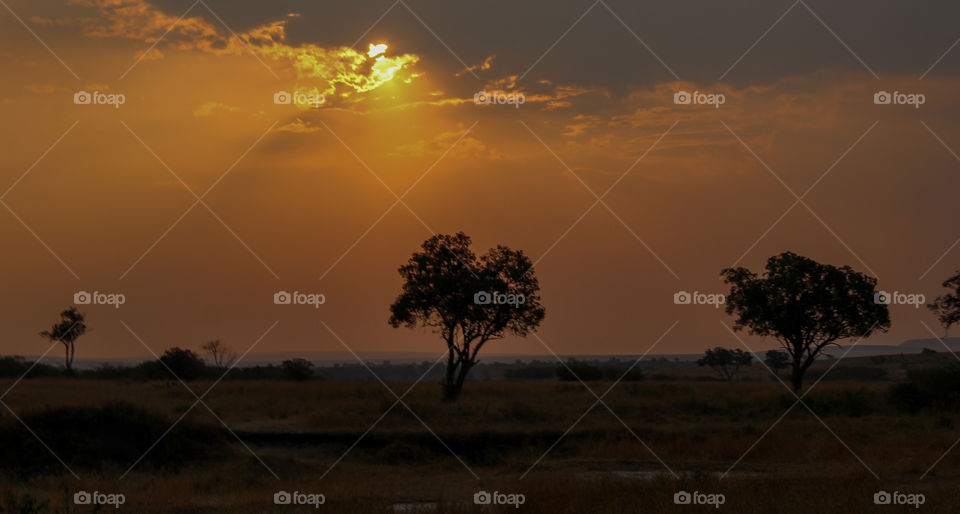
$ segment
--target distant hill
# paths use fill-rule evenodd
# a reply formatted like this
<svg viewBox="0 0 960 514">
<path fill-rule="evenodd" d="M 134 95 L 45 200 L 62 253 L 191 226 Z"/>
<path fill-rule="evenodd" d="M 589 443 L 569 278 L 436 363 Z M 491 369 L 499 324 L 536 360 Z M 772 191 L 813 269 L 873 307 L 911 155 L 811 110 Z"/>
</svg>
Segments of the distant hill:
<svg viewBox="0 0 960 514">
<path fill-rule="evenodd" d="M 829 348 L 826 352 L 836 357 L 843 355 L 849 358 L 877 355 L 918 354 L 925 348 L 940 352 L 946 351 L 943 344 L 935 338 L 920 338 L 902 341 L 899 345 L 875 345 L 857 344 L 851 349 L 849 345 Z M 357 364 L 356 357 L 347 351 L 305 351 L 301 352 L 273 352 L 251 353 L 240 363 L 242 367 L 280 363 L 285 360 L 297 357 L 307 359 L 319 366 L 332 366 L 336 364 Z M 381 364 L 387 361 L 393 364 L 417 363 L 435 360 L 441 356 L 439 348 L 437 352 L 358 352 L 357 354 L 364 362 Z M 543 362 L 555 362 L 556 358 L 549 354 L 492 354 L 481 354 L 480 358 L 483 363 Z M 149 359 L 144 357 L 126 358 L 87 358 L 77 357 L 74 364 L 79 369 L 90 369 L 106 364 L 117 366 L 132 366 Z M 639 358 L 637 354 L 604 355 L 588 354 L 569 354 L 559 356 L 564 360 L 574 359 L 583 360 L 610 360 L 631 361 Z M 689 354 L 649 354 L 643 360 L 664 359 L 672 361 L 688 362 L 698 360 L 702 353 Z M 42 363 L 62 366 L 63 358 L 58 354 L 52 353 L 43 358 Z M 960 336 L 942 339 L 952 350 L 960 352 Z M 755 349 L 761 357 L 769 348 Z M 24 357 L 29 361 L 35 360 L 38 356 L 30 355 Z"/>
<path fill-rule="evenodd" d="M 960 337 L 940 338 L 940 340 L 933 338 L 910 339 L 902 342 L 899 346 L 903 347 L 922 348 L 926 347 L 936 351 L 945 351 L 944 344 L 952 351 L 960 351 Z"/>
</svg>

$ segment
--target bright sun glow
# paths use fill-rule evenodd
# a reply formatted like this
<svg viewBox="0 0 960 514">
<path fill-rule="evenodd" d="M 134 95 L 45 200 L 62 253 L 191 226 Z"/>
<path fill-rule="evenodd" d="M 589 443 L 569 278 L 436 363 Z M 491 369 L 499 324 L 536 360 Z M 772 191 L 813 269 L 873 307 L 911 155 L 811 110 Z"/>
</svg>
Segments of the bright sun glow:
<svg viewBox="0 0 960 514">
<path fill-rule="evenodd" d="M 381 54 L 385 52 L 387 48 L 387 44 L 372 44 L 372 42 L 369 46 L 368 57 L 374 57 Z"/>
</svg>

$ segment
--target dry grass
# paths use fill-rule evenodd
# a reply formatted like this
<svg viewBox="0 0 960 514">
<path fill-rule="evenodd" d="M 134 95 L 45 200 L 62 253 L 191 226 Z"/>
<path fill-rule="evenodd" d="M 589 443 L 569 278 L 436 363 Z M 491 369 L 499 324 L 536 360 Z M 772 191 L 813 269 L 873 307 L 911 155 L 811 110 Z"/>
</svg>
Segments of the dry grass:
<svg viewBox="0 0 960 514">
<path fill-rule="evenodd" d="M 472 505 L 472 494 L 480 489 L 521 492 L 528 498 L 523 510 L 537 512 L 604 512 L 671 511 L 673 493 L 680 489 L 725 493 L 724 510 L 738 512 L 855 512 L 872 510 L 872 493 L 881 489 L 926 493 L 926 511 L 960 512 L 955 492 L 960 454 L 949 454 L 923 481 L 919 478 L 959 437 L 951 415 L 905 415 L 888 406 L 885 383 L 822 382 L 807 399 L 829 430 L 803 406 L 797 406 L 741 460 L 726 479 L 719 478 L 793 404 L 793 397 L 777 382 L 647 382 L 618 384 L 605 399 L 617 417 L 598 405 L 522 480 L 518 479 L 596 400 L 580 383 L 534 382 L 472 382 L 458 404 L 442 404 L 437 384 L 418 384 L 405 400 L 409 406 L 482 479 L 478 481 L 404 406 L 397 406 L 321 480 L 325 472 L 395 400 L 377 382 L 223 382 L 211 391 L 206 401 L 224 422 L 248 440 L 253 451 L 282 479 L 278 482 L 239 442 L 229 456 L 167 476 L 137 469 L 119 483 L 123 469 L 110 469 L 94 474 L 78 470 L 79 482 L 69 475 L 36 477 L 26 482 L 0 481 L 0 490 L 37 496 L 62 509 L 76 489 L 116 491 L 127 494 L 128 508 L 135 511 L 260 512 L 272 510 L 272 494 L 279 489 L 323 492 L 329 501 L 322 509 L 338 512 L 388 512 L 396 502 L 437 502 L 436 512 L 487 512 Z M 42 379 L 21 382 L 5 400 L 18 415 L 61 405 L 98 405 L 108 401 L 128 401 L 175 420 L 196 400 L 181 384 Z M 194 423 L 220 424 L 200 405 L 187 418 Z M 674 480 L 643 443 L 682 478 Z M 190 385 L 201 395 L 210 384 L 198 381 Z M 397 383 L 389 385 L 401 395 L 411 384 Z M 610 384 L 590 384 L 600 395 Z M 880 476 L 876 480 L 857 457 Z M 7 412 L 1 423 L 15 423 Z M 616 417 L 644 442 L 639 442 Z"/>
</svg>

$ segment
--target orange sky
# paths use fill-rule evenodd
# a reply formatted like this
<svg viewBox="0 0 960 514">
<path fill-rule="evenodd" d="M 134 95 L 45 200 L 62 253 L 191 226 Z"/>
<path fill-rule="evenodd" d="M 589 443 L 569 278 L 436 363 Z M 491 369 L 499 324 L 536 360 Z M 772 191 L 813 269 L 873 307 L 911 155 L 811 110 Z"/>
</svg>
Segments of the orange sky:
<svg viewBox="0 0 960 514">
<path fill-rule="evenodd" d="M 878 276 L 883 290 L 938 295 L 939 282 L 960 266 L 956 193 L 960 180 L 957 86 L 960 51 L 946 52 L 957 35 L 931 6 L 905 14 L 882 4 L 871 32 L 848 9 L 815 3 L 794 9 L 761 38 L 790 4 L 735 12 L 667 13 L 667 6 L 610 2 L 604 7 L 569 3 L 547 12 L 520 6 L 498 18 L 486 10 L 475 18 L 435 2 L 414 2 L 379 5 L 322 7 L 293 0 L 271 8 L 250 2 L 199 3 L 178 21 L 192 1 L 76 0 L 63 4 L 14 1 L 0 13 L 0 155 L 0 230 L 5 258 L 0 309 L 4 330 L 2 354 L 38 354 L 47 348 L 39 335 L 80 290 L 125 294 L 122 307 L 85 305 L 92 331 L 79 343 L 78 357 L 149 356 L 124 323 L 156 352 L 173 345 L 195 347 L 215 336 L 243 351 L 276 322 L 254 351 L 344 350 L 321 320 L 355 351 L 441 351 L 441 341 L 429 333 L 389 328 L 388 307 L 401 286 L 395 269 L 433 232 L 467 231 L 480 252 L 499 243 L 522 249 L 535 261 L 548 314 L 539 336 L 556 353 L 643 353 L 677 320 L 653 353 L 692 353 L 714 345 L 737 346 L 721 308 L 673 304 L 675 291 L 725 292 L 718 272 L 735 263 L 758 269 L 768 256 L 788 250 Z M 868 342 L 890 344 L 940 331 L 926 309 L 892 305 L 893 329 Z M 323 293 L 327 302 L 319 308 L 272 304 L 276 290 Z M 873 95 L 879 90 L 924 94 L 924 105 L 875 105 Z M 534 337 L 493 343 L 491 353 L 547 353 Z M 721 107 L 674 104 L 678 90 L 724 94 Z M 123 94 L 123 105 L 75 105 L 75 92 Z M 523 105 L 476 105 L 477 91 L 525 95 Z M 278 90 L 323 98 L 320 106 L 274 104 Z M 648 14 L 663 16 L 676 31 L 662 29 Z M 773 342 L 747 339 L 756 350 Z"/>
</svg>

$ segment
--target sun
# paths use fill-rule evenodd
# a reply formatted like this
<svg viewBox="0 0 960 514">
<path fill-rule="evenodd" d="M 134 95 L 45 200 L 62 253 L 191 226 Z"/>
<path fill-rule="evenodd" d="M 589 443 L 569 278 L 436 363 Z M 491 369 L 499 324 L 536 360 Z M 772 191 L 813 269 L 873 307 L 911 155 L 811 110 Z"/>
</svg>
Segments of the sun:
<svg viewBox="0 0 960 514">
<path fill-rule="evenodd" d="M 377 56 L 382 56 L 378 58 L 378 60 L 383 57 L 381 54 L 384 54 L 387 48 L 387 44 L 374 44 L 372 43 L 369 45 L 368 56 L 372 58 Z"/>
</svg>

